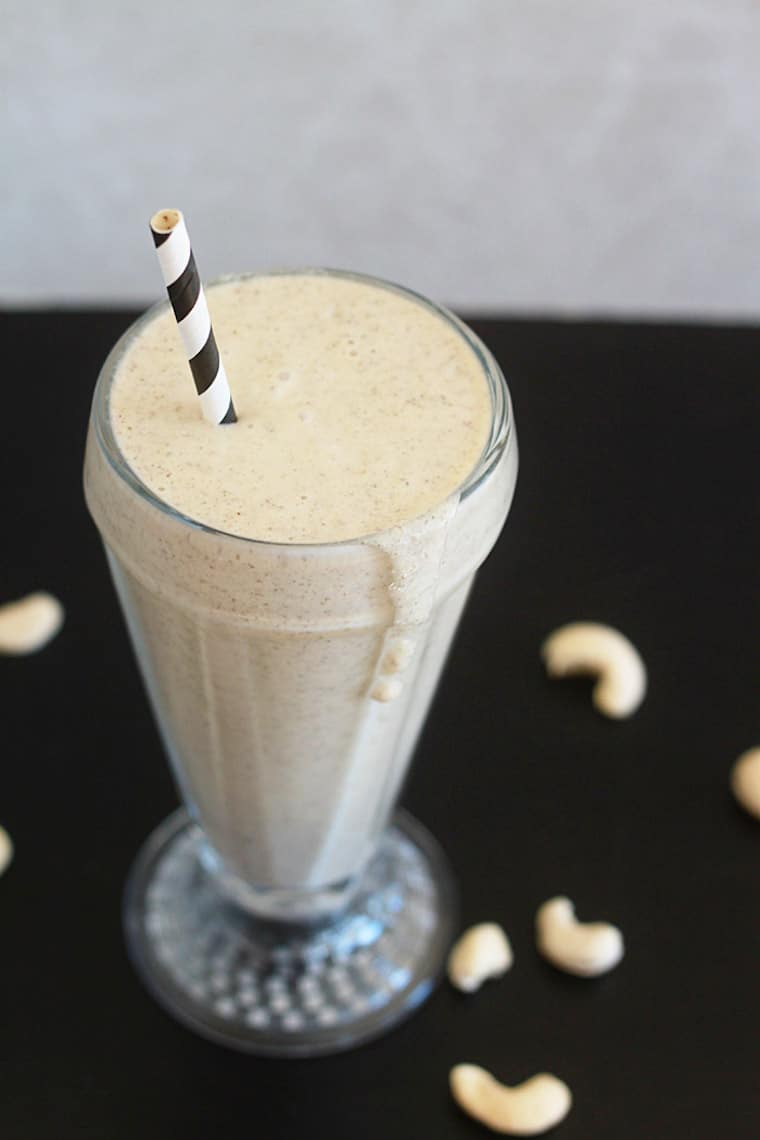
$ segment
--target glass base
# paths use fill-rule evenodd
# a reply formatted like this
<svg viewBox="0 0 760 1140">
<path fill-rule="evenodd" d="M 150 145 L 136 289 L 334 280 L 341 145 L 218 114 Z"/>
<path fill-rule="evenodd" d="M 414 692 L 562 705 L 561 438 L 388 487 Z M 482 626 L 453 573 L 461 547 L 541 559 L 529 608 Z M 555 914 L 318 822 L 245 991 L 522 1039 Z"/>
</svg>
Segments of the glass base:
<svg viewBox="0 0 760 1140">
<path fill-rule="evenodd" d="M 160 1004 L 182 1023 L 211 1040 L 244 1051 L 268 1055 L 305 1056 L 338 1052 L 380 1035 L 419 1006 L 431 992 L 440 974 L 455 928 L 455 891 L 448 863 L 430 834 L 408 814 L 400 812 L 384 835 L 348 906 L 330 921 L 311 926 L 261 920 L 228 901 L 203 863 L 203 832 L 180 810 L 168 818 L 149 838 L 138 855 L 127 884 L 125 900 L 125 930 L 131 957 L 144 983 Z"/>
</svg>

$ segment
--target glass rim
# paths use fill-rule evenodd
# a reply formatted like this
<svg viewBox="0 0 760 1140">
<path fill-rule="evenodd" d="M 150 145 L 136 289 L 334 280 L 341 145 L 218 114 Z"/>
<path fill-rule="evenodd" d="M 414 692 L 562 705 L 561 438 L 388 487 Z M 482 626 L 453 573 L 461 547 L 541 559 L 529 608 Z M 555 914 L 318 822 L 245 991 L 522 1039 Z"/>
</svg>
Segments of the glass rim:
<svg viewBox="0 0 760 1140">
<path fill-rule="evenodd" d="M 261 546 L 303 550 L 347 546 L 379 540 L 404 525 L 417 521 L 453 498 L 465 499 L 487 478 L 511 443 L 513 432 L 513 421 L 509 391 L 502 371 L 489 349 L 469 327 L 447 308 L 404 286 L 369 274 L 334 268 L 309 267 L 280 269 L 228 274 L 213 279 L 204 287 L 209 291 L 222 284 L 261 277 L 284 276 L 325 276 L 351 280 L 390 291 L 412 300 L 446 322 L 465 342 L 479 362 L 488 385 L 491 402 L 491 420 L 489 434 L 480 457 L 471 471 L 445 498 L 428 510 L 394 526 L 344 539 L 307 542 L 284 542 L 233 533 L 200 521 L 172 506 L 151 489 L 130 466 L 116 439 L 110 419 L 110 396 L 112 384 L 120 363 L 141 331 L 162 312 L 169 309 L 169 300 L 162 299 L 152 305 L 126 328 L 109 352 L 98 374 L 92 402 L 91 418 L 99 447 L 116 475 L 147 503 L 181 523 L 206 534 Z M 188 384 L 192 380 L 188 369 Z"/>
</svg>

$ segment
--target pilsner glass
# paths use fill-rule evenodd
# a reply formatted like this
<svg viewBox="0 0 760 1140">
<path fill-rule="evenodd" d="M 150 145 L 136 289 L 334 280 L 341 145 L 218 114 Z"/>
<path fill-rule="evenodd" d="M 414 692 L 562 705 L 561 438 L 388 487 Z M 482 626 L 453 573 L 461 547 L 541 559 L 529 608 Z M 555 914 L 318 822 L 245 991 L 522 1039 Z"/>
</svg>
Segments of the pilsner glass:
<svg viewBox="0 0 760 1140">
<path fill-rule="evenodd" d="M 517 471 L 517 447 L 506 383 L 490 352 L 455 316 L 410 292 L 371 278 L 339 274 L 399 293 L 448 321 L 475 355 L 492 400 L 490 432 L 481 459 L 462 485 L 439 508 L 381 534 L 325 544 L 280 544 L 226 534 L 179 513 L 141 482 L 118 448 L 108 405 L 117 366 L 161 305 L 149 311 L 126 332 L 104 363 L 95 392 L 85 458 L 85 489 L 88 507 L 100 531 L 123 613 L 183 804 L 149 839 L 139 855 L 128 884 L 125 907 L 126 936 L 135 965 L 154 996 L 181 1021 L 214 1040 L 252 1052 L 291 1054 L 331 1053 L 377 1035 L 422 1002 L 438 977 L 454 924 L 454 893 L 447 863 L 432 837 L 405 812 L 394 813 L 400 788 L 477 569 L 493 547 L 509 510 Z M 403 551 L 404 596 L 415 603 L 394 617 L 394 579 Z"/>
</svg>

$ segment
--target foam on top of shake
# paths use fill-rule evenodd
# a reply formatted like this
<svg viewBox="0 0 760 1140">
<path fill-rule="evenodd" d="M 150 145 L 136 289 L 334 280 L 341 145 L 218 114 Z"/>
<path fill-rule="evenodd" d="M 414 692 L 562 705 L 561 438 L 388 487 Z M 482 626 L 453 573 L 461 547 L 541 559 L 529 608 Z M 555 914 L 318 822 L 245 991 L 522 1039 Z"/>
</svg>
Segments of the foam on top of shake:
<svg viewBox="0 0 760 1140">
<path fill-rule="evenodd" d="M 238 414 L 238 424 L 214 427 L 203 421 L 172 313 L 168 308 L 148 324 L 120 361 L 111 392 L 110 411 L 115 437 L 130 466 L 155 495 L 185 515 L 221 531 L 284 544 L 336 541 L 375 534 L 424 515 L 447 500 L 474 469 L 488 439 L 492 404 L 482 365 L 463 337 L 447 321 L 413 299 L 372 284 L 334 276 L 291 274 L 224 282 L 207 289 L 208 305 Z"/>
</svg>

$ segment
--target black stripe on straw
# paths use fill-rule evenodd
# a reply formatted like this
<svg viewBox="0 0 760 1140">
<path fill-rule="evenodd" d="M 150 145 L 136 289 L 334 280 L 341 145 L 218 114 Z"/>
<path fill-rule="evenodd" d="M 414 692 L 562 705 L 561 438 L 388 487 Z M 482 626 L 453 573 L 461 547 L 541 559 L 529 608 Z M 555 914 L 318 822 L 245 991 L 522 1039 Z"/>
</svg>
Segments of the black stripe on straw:
<svg viewBox="0 0 760 1140">
<path fill-rule="evenodd" d="M 198 395 L 203 394 L 211 385 L 215 379 L 219 370 L 220 358 L 212 329 L 204 345 L 200 350 L 189 362 Z"/>
<path fill-rule="evenodd" d="M 198 299 L 201 289 L 201 284 L 192 252 L 189 261 L 186 267 L 177 279 L 167 287 L 168 295 L 178 323 L 190 313 Z"/>
<path fill-rule="evenodd" d="M 224 417 L 220 422 L 220 424 L 225 424 L 237 422 L 237 418 L 232 399 L 230 399 L 229 405 Z"/>
<path fill-rule="evenodd" d="M 158 232 L 151 227 L 151 231 L 153 235 L 154 245 L 157 248 L 169 239 L 173 231 L 162 232 Z"/>
</svg>

